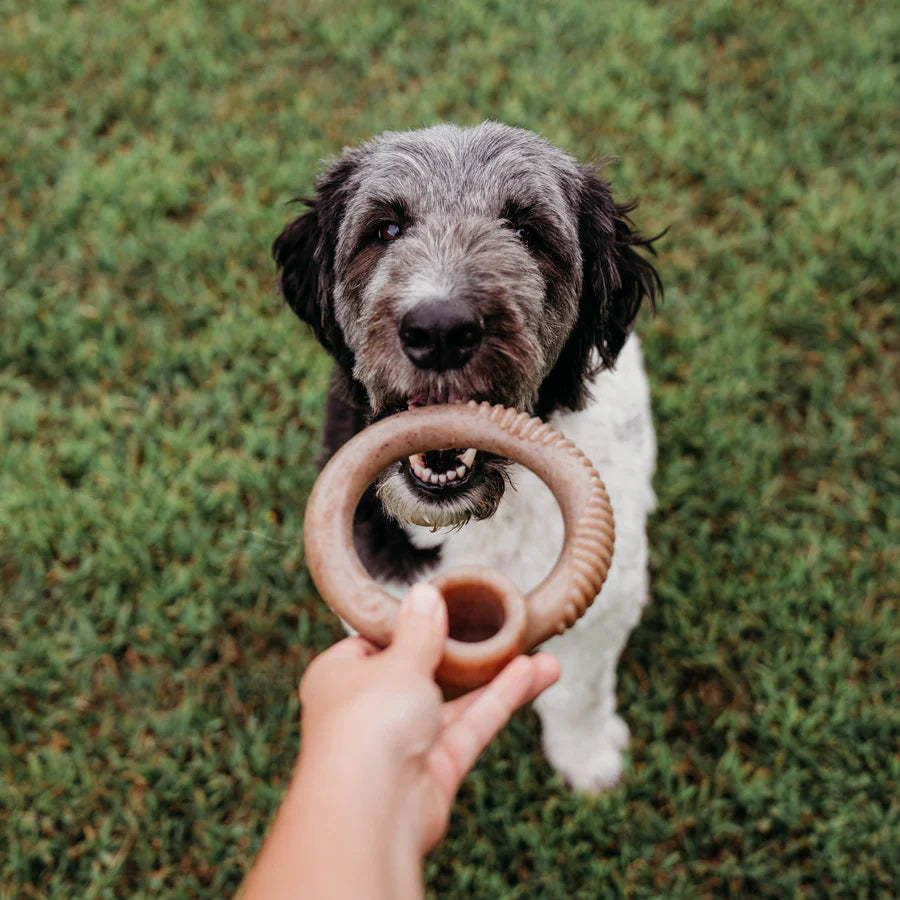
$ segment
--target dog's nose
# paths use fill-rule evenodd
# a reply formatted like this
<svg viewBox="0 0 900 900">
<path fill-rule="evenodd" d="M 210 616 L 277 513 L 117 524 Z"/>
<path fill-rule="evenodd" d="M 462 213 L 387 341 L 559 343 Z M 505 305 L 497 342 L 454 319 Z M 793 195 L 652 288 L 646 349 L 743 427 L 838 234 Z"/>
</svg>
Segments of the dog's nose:
<svg viewBox="0 0 900 900">
<path fill-rule="evenodd" d="M 464 301 L 449 299 L 423 301 L 406 313 L 401 320 L 399 334 L 404 351 L 410 360 L 419 368 L 441 371 L 460 368 L 469 360 L 481 342 L 483 334 L 483 327 L 480 319 Z"/>
</svg>

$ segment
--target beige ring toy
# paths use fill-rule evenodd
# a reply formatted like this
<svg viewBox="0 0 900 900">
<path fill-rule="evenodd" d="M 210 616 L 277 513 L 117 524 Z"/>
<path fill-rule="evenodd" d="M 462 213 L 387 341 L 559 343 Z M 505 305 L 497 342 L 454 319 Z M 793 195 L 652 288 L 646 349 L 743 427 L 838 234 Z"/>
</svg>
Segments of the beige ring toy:
<svg viewBox="0 0 900 900">
<path fill-rule="evenodd" d="M 612 559 L 615 526 L 605 487 L 590 462 L 574 444 L 545 423 L 511 408 L 472 403 L 421 407 L 388 417 L 361 431 L 334 455 L 316 481 L 307 506 L 304 529 L 305 552 L 312 579 L 328 605 L 357 631 L 381 647 L 390 644 L 400 601 L 384 591 L 365 570 L 354 549 L 352 531 L 355 508 L 366 489 L 389 464 L 423 450 L 465 445 L 512 459 L 528 467 L 544 481 L 560 504 L 565 530 L 564 544 L 553 570 L 525 597 L 504 575 L 482 566 L 468 566 L 448 570 L 431 579 L 446 598 L 451 629 L 436 677 L 445 686 L 469 689 L 491 680 L 512 657 L 527 651 L 574 624 L 592 602 L 604 582 Z"/>
</svg>

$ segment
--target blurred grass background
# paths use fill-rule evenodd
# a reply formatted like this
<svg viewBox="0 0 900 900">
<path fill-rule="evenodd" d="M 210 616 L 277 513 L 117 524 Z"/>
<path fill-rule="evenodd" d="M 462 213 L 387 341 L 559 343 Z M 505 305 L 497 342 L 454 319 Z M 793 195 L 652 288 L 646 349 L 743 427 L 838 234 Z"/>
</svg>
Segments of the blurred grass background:
<svg viewBox="0 0 900 900">
<path fill-rule="evenodd" d="M 427 862 L 428 889 L 438 897 L 890 897 L 897 886 L 900 825 L 898 372 L 897 11 L 892 2 L 473 2 L 205 2 L 2 0 L 0 164 L 0 897 L 223 897 L 240 883 L 276 807 L 298 747 L 296 681 L 311 657 L 341 635 L 303 570 L 301 519 L 310 484 L 329 364 L 276 296 L 268 245 L 291 213 L 283 202 L 310 189 L 321 159 L 380 130 L 495 118 L 536 130 L 581 158 L 618 157 L 608 173 L 620 198 L 642 197 L 636 220 L 648 233 L 669 226 L 658 263 L 668 292 L 658 318 L 641 317 L 659 435 L 658 510 L 651 524 L 653 601 L 623 658 L 618 697 L 634 734 L 624 783 L 598 799 L 572 795 L 540 756 L 537 718 L 520 713 L 485 755 L 462 789 L 447 839 Z"/>
</svg>

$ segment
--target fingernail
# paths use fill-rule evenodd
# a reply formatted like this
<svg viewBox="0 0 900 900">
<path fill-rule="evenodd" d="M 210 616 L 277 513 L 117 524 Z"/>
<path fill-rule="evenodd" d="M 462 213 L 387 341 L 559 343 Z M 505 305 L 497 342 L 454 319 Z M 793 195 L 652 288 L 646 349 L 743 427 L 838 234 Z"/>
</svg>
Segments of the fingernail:
<svg viewBox="0 0 900 900">
<path fill-rule="evenodd" d="M 410 589 L 408 595 L 409 608 L 415 613 L 423 615 L 434 616 L 438 613 L 441 596 L 435 587 L 426 583 L 416 583 Z"/>
</svg>

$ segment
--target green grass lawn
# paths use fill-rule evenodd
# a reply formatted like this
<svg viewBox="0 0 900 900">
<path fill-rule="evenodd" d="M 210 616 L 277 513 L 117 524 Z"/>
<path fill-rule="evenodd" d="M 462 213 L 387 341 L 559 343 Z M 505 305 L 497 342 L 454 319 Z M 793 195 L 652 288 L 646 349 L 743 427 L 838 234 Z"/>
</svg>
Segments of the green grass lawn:
<svg viewBox="0 0 900 900">
<path fill-rule="evenodd" d="M 668 292 L 657 318 L 641 317 L 659 437 L 658 509 L 651 523 L 653 601 L 622 659 L 618 702 L 634 733 L 623 784 L 597 799 L 573 795 L 540 756 L 538 719 L 528 710 L 514 718 L 463 785 L 447 838 L 427 861 L 427 886 L 436 897 L 890 897 L 898 879 L 900 768 L 900 461 L 897 51 L 900 19 L 892 2 L 664 2 L 452 3 L 393 2 L 79 2 L 2 0 L 0 117 L 0 898 L 227 897 L 257 851 L 298 749 L 296 685 L 306 663 L 342 633 L 311 587 L 301 552 L 303 505 L 311 485 L 329 363 L 276 295 L 269 245 L 290 213 L 284 201 L 310 188 L 322 158 L 383 129 L 492 117 L 534 129 L 583 159 L 617 156 L 608 173 L 620 198 L 641 196 L 637 221 L 648 233 L 669 226 L 658 264 Z"/>
</svg>

